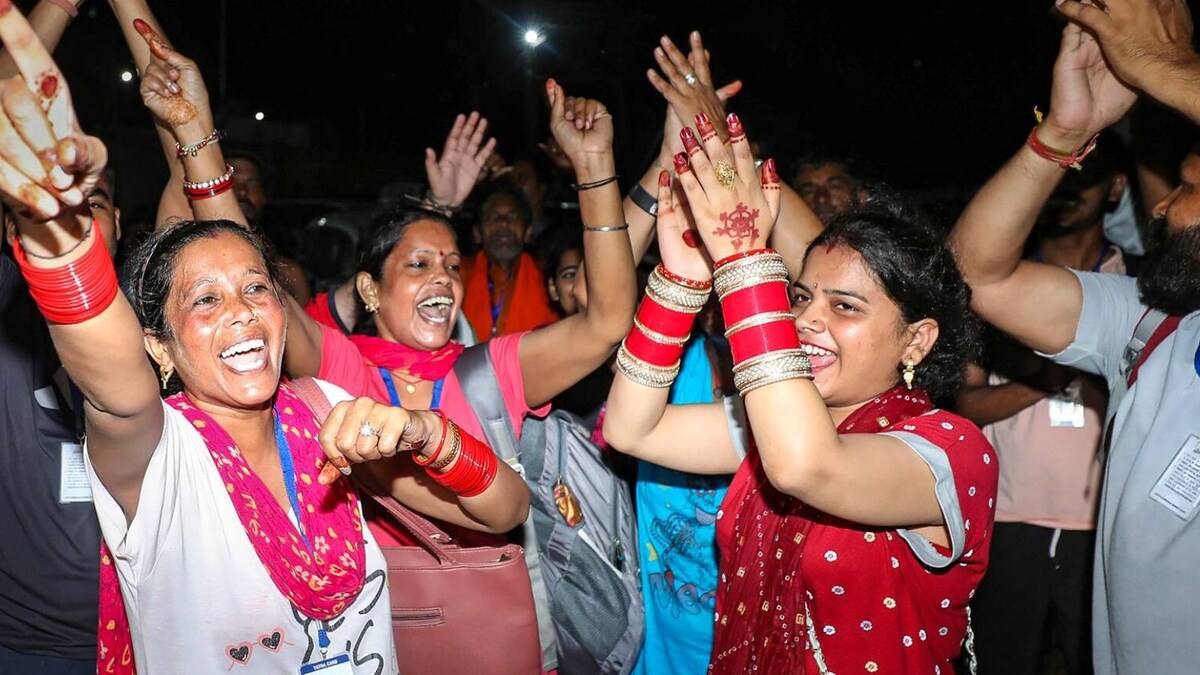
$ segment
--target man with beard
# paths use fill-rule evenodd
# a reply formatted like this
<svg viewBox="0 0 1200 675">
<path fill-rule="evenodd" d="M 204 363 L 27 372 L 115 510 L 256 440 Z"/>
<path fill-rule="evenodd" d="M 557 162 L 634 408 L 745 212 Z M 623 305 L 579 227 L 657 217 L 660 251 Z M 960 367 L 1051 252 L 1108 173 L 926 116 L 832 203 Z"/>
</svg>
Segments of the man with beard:
<svg viewBox="0 0 1200 675">
<path fill-rule="evenodd" d="M 1136 326 L 1150 307 L 1182 317 L 1178 327 L 1147 353 L 1115 414 L 1098 517 L 1093 594 L 1093 654 L 1096 673 L 1193 673 L 1200 662 L 1200 645 L 1193 628 L 1200 595 L 1195 572 L 1200 553 L 1200 415 L 1196 415 L 1200 334 L 1200 196 L 1200 155 L 1191 154 L 1182 166 L 1182 184 L 1155 207 L 1154 214 L 1163 220 L 1156 247 L 1144 261 L 1141 280 L 1074 270 L 1021 259 L 1022 245 L 1055 187 L 1072 165 L 1086 162 L 1093 135 L 1120 119 L 1135 101 L 1135 88 L 1200 121 L 1200 57 L 1191 46 L 1192 23 L 1183 0 L 1107 0 L 1103 6 L 1060 0 L 1060 11 L 1069 18 L 1054 71 L 1049 111 L 1018 152 L 968 205 L 952 233 L 962 271 L 973 288 L 973 306 L 984 319 L 1057 362 L 1105 377 L 1111 390 L 1131 378 L 1122 361 Z"/>
<path fill-rule="evenodd" d="M 484 198 L 480 211 L 480 223 L 473 229 L 475 241 L 483 248 L 464 268 L 465 297 L 463 311 L 476 335 L 482 338 L 530 330 L 552 323 L 559 318 L 550 303 L 544 278 L 532 256 L 523 249 L 532 236 L 531 211 L 522 193 L 517 189 L 501 183 Z"/>
<path fill-rule="evenodd" d="M 1072 675 L 1090 674 L 1091 592 L 1096 513 L 1103 467 L 1096 459 L 1109 395 L 1103 379 L 1047 360 L 995 331 L 988 331 L 986 368 L 969 365 L 957 411 L 980 426 L 996 450 L 1000 471 L 995 524 L 988 570 L 972 601 L 976 655 L 990 673 L 1034 673 L 1048 644 L 1047 623 Z M 1106 131 L 1080 171 L 1068 171 L 1037 219 L 1026 259 L 1073 269 L 1124 275 L 1127 267 L 1121 250 L 1104 239 L 1105 216 L 1121 201 L 1128 180 L 1117 163 L 1120 140 Z"/>
</svg>

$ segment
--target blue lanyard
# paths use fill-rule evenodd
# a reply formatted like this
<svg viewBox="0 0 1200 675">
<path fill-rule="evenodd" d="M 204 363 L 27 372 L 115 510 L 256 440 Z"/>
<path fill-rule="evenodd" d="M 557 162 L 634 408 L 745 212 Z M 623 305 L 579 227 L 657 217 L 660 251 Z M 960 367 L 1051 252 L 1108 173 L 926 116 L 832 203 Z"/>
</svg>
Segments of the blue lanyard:
<svg viewBox="0 0 1200 675">
<path fill-rule="evenodd" d="M 276 406 L 274 420 L 276 441 L 285 485 L 292 510 L 295 515 L 298 529 L 305 546 L 312 552 L 312 547 L 305 533 L 302 521 L 302 512 L 299 506 L 293 459 L 289 443 L 279 420 L 279 413 Z M 324 620 L 318 624 L 318 645 L 324 655 L 331 643 L 327 633 Z"/>
<path fill-rule="evenodd" d="M 391 405 L 398 407 L 402 407 L 391 373 L 385 367 L 379 367 L 379 370 L 389 394 Z M 438 409 L 442 392 L 444 382 L 444 378 L 435 381 L 432 398 L 429 408 L 431 410 Z"/>
</svg>

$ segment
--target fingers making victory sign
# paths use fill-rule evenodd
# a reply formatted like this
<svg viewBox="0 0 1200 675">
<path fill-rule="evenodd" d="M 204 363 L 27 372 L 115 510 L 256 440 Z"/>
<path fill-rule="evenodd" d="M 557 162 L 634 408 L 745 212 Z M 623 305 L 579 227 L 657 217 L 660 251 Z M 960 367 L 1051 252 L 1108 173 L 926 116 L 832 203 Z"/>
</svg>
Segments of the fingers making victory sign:
<svg viewBox="0 0 1200 675">
<path fill-rule="evenodd" d="M 0 37 L 21 74 L 0 84 L 0 194 L 22 219 L 45 220 L 57 217 L 64 206 L 80 206 L 97 181 L 107 159 L 107 150 L 97 138 L 85 136 L 79 127 L 65 78 L 24 17 L 8 0 L 0 0 Z"/>
</svg>

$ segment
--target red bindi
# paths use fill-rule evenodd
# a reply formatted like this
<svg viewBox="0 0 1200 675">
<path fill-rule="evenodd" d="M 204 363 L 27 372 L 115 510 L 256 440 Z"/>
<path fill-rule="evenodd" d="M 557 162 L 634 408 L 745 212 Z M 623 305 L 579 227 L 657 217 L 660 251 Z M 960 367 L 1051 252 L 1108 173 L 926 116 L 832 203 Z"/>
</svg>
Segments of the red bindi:
<svg viewBox="0 0 1200 675">
<path fill-rule="evenodd" d="M 39 83 L 39 89 L 43 98 L 52 99 L 56 94 L 58 90 L 58 79 L 56 75 L 50 74 L 46 74 Z"/>
</svg>

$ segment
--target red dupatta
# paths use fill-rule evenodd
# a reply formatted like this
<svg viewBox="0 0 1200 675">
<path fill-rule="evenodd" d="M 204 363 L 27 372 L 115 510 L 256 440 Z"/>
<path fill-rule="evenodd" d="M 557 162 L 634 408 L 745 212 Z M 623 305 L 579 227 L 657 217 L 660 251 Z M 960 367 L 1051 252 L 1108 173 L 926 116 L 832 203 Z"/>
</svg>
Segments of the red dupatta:
<svg viewBox="0 0 1200 675">
<path fill-rule="evenodd" d="M 718 524 L 721 570 L 710 673 L 803 673 L 806 654 L 804 647 L 807 636 L 806 590 L 800 570 L 808 533 L 822 513 L 771 487 L 756 451 L 752 450 L 733 480 L 722 506 L 722 517 Z M 934 408 L 925 391 L 896 387 L 859 408 L 838 426 L 838 434 L 877 433 Z"/>
</svg>

